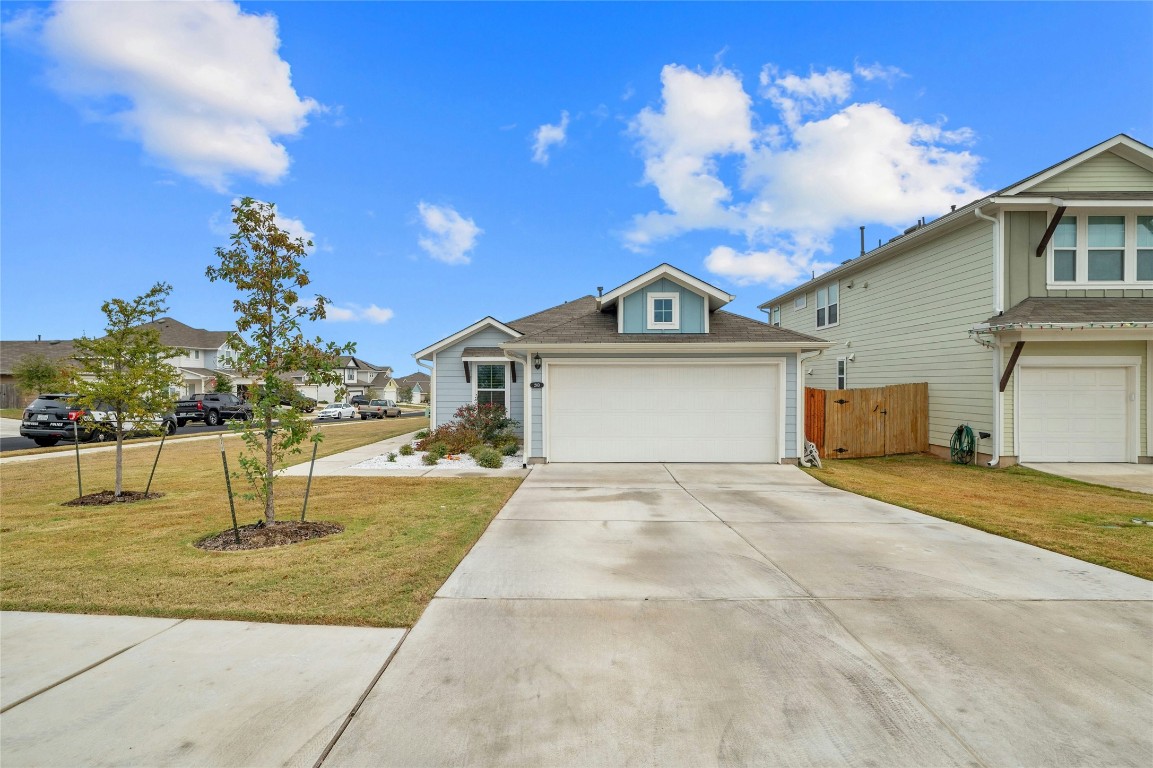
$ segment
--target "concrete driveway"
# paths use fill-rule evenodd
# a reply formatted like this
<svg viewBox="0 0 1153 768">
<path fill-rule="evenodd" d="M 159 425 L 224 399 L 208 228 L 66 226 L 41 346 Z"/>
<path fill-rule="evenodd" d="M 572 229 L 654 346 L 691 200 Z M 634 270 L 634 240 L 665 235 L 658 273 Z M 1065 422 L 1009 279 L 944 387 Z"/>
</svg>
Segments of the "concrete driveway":
<svg viewBox="0 0 1153 768">
<path fill-rule="evenodd" d="M 898 766 L 1148 766 L 1153 754 L 1153 583 L 820 485 L 794 467 L 754 465 L 549 465 L 536 468 L 440 591 L 324 761 L 324 766 L 857 765 Z"/>
</svg>

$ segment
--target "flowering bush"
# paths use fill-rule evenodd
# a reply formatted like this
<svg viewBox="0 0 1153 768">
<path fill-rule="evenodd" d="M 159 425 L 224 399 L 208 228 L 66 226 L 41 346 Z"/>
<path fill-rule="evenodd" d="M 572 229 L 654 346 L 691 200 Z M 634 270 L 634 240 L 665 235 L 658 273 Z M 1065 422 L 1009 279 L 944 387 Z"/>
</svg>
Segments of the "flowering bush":
<svg viewBox="0 0 1153 768">
<path fill-rule="evenodd" d="M 479 432 L 457 423 L 450 423 L 439 427 L 417 443 L 417 449 L 426 451 L 430 450 L 430 446 L 437 444 L 445 445 L 448 453 L 455 454 L 466 453 L 470 448 L 483 442 Z"/>
<path fill-rule="evenodd" d="M 470 403 L 460 406 L 454 414 L 456 423 L 462 427 L 478 434 L 484 443 L 492 443 L 502 434 L 519 426 L 519 422 L 509 418 L 503 405 L 493 403 L 485 404 Z"/>
</svg>

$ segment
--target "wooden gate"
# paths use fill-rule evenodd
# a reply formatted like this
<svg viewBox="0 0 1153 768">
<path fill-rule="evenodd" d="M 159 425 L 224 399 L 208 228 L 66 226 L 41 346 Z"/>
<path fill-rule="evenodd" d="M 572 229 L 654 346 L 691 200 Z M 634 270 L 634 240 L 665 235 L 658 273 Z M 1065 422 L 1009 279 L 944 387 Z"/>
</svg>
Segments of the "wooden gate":
<svg viewBox="0 0 1153 768">
<path fill-rule="evenodd" d="M 806 437 L 817 445 L 821 456 L 829 458 L 854 458 L 928 451 L 928 383 L 916 383 L 873 388 L 822 391 L 806 389 Z M 819 424 L 816 414 L 817 396 L 810 396 L 810 392 L 821 392 L 824 398 L 823 424 Z M 810 420 L 810 407 L 814 415 Z"/>
</svg>

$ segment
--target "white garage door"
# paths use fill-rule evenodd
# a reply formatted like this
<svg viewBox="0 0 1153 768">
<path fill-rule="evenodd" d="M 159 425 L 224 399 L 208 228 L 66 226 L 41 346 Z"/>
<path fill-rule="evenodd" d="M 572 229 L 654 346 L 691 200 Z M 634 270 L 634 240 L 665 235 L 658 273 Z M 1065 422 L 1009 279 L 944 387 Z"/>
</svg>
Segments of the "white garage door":
<svg viewBox="0 0 1153 768">
<path fill-rule="evenodd" d="M 1021 367 L 1020 417 L 1019 418 L 1021 460 L 1040 462 L 1125 462 L 1129 460 L 1127 445 L 1128 404 L 1127 369 L 1122 367 L 1051 367 Z"/>
<path fill-rule="evenodd" d="M 781 366 L 761 364 L 628 364 L 556 364 L 548 366 L 548 422 L 549 460 L 559 462 L 775 462 L 779 460 Z"/>
</svg>

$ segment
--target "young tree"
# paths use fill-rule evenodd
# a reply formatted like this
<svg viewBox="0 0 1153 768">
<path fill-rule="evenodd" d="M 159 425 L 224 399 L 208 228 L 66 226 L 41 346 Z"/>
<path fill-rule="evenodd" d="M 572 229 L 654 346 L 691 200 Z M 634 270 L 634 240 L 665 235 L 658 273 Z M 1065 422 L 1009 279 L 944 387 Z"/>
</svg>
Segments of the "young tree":
<svg viewBox="0 0 1153 768">
<path fill-rule="evenodd" d="M 403 386 L 398 391 L 398 401 L 400 402 L 411 403 L 412 399 L 412 386 Z"/>
<path fill-rule="evenodd" d="M 260 383 L 249 390 L 249 400 L 253 407 L 253 419 L 237 426 L 249 451 L 241 455 L 240 463 L 247 479 L 264 504 L 266 522 L 275 522 L 275 471 L 278 462 L 288 453 L 299 453 L 313 426 L 294 410 L 279 410 L 281 400 L 292 388 L 285 378 L 289 371 L 305 371 L 308 381 L 336 383 L 340 375 L 336 368 L 341 354 L 351 354 L 355 349 L 352 343 L 341 346 L 319 339 L 306 339 L 301 328 L 303 320 L 314 321 L 325 318 L 327 299 L 318 295 L 310 302 L 302 301 L 297 291 L 309 285 L 311 279 L 301 265 L 312 243 L 292 236 L 277 225 L 275 205 L 247 197 L 232 207 L 235 228 L 230 247 L 215 249 L 221 265 L 206 269 L 207 278 L 232 283 L 242 296 L 232 304 L 237 314 L 236 333 L 230 334 L 231 367 Z"/>
<path fill-rule="evenodd" d="M 171 285 L 158 281 L 147 293 L 130 300 L 112 299 L 100 306 L 108 321 L 104 336 L 97 338 L 83 337 L 75 341 L 74 359 L 78 362 L 71 382 L 83 407 L 107 412 L 111 422 L 102 428 L 111 427 L 116 440 L 115 477 L 115 496 L 123 493 L 123 440 L 130 426 L 137 430 L 160 429 L 159 417 L 172 410 L 175 400 L 173 393 L 180 381 L 179 372 L 167 360 L 184 352 L 161 343 L 159 329 L 149 325 L 167 310 L 165 300 L 171 291 Z"/>
<path fill-rule="evenodd" d="M 12 373 L 21 389 L 28 392 L 33 392 L 37 394 L 61 390 L 67 387 L 70 379 L 66 366 L 50 359 L 42 354 L 34 353 L 21 358 L 13 367 Z"/>
<path fill-rule="evenodd" d="M 233 387 L 231 378 L 222 372 L 218 372 L 210 383 L 212 387 L 211 391 L 214 393 L 233 393 Z"/>
</svg>

